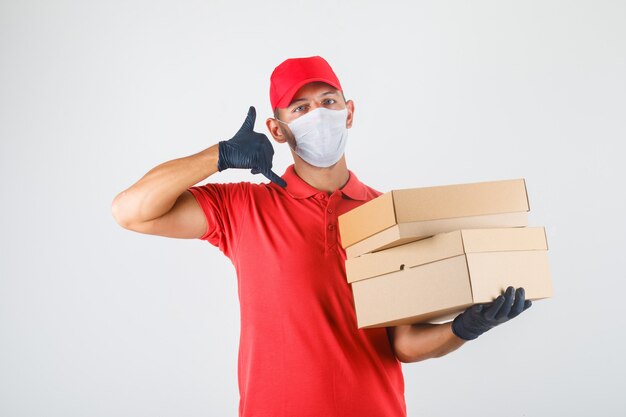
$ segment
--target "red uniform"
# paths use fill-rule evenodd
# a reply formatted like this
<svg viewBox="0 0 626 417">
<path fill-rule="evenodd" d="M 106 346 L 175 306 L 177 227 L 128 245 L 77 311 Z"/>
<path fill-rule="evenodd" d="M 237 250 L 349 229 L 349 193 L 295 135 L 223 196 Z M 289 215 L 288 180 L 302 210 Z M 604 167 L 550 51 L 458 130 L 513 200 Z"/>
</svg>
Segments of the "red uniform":
<svg viewBox="0 0 626 417">
<path fill-rule="evenodd" d="M 240 396 L 239 415 L 243 417 L 391 417 L 405 416 L 404 383 L 401 366 L 394 354 L 385 328 L 358 330 L 356 322 L 352 293 L 345 274 L 345 252 L 341 246 L 337 223 L 338 216 L 382 194 L 361 183 L 352 172 L 346 185 L 331 194 L 317 190 L 299 178 L 291 164 L 282 177 L 288 184 L 286 190 L 273 183 L 210 183 L 189 188 L 202 207 L 208 222 L 207 232 L 200 238 L 218 247 L 232 262 L 236 270 L 241 314 L 241 333 L 238 361 L 238 375 Z"/>
</svg>

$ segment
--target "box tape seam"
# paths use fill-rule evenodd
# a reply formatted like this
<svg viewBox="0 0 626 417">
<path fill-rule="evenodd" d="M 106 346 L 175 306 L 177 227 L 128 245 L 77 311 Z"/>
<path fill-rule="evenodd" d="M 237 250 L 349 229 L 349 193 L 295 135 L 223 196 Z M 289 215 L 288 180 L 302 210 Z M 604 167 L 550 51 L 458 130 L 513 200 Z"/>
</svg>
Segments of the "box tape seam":
<svg viewBox="0 0 626 417">
<path fill-rule="evenodd" d="M 474 300 L 473 288 L 472 281 L 470 271 L 468 258 L 465 246 L 465 240 L 464 242 L 465 237 L 463 231 L 461 230 L 460 232 L 461 242 L 463 250 L 463 254 L 466 266 L 467 274 L 469 282 L 471 298 L 473 302 Z"/>
<path fill-rule="evenodd" d="M 396 225 L 398 224 L 397 213 L 395 202 L 395 199 L 394 190 L 391 191 L 392 206 L 394 217 L 394 221 Z"/>
</svg>

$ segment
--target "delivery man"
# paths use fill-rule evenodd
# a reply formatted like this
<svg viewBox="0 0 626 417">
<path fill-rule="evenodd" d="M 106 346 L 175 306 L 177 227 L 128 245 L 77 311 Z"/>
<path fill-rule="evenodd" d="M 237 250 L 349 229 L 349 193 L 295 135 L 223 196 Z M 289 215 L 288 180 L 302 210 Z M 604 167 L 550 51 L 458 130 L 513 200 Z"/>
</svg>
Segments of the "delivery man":
<svg viewBox="0 0 626 417">
<path fill-rule="evenodd" d="M 275 142 L 289 144 L 294 161 L 280 177 L 272 169 L 273 147 L 265 134 L 255 132 L 255 108 L 251 106 L 241 127 L 233 137 L 190 156 L 171 160 L 156 166 L 130 187 L 116 196 L 112 205 L 113 217 L 123 228 L 142 233 L 178 238 L 198 238 L 218 247 L 232 262 L 236 270 L 241 316 L 238 374 L 240 396 L 239 415 L 271 417 L 357 417 L 374 416 L 397 417 L 406 415 L 401 362 L 414 362 L 447 354 L 493 327 L 518 315 L 532 304 L 525 300 L 523 288 L 510 288 L 490 304 L 473 306 L 445 325 L 420 324 L 358 330 L 351 291 L 345 276 L 345 257 L 337 227 L 338 216 L 380 195 L 378 191 L 364 184 L 347 167 L 344 153 L 348 130 L 353 124 L 355 107 L 353 100 L 346 100 L 339 80 L 327 61 L 318 56 L 287 59 L 274 69 L 270 79 L 270 101 L 275 117 L 266 119 L 266 126 Z M 194 185 L 218 172 L 233 168 L 248 169 L 269 179 L 266 183 L 207 183 L 201 186 Z"/>
</svg>

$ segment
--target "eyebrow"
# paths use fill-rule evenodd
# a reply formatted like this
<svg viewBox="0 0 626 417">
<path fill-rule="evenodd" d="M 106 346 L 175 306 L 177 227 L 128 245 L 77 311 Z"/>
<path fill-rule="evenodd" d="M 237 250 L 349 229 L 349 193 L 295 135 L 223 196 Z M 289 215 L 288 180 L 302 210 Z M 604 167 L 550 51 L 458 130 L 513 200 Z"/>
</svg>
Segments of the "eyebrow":
<svg viewBox="0 0 626 417">
<path fill-rule="evenodd" d="M 287 106 L 289 107 L 293 106 L 295 103 L 303 101 L 307 101 L 307 99 L 305 98 L 299 98 L 301 99 L 296 99 L 291 101 L 291 103 Z M 321 96 L 332 95 L 332 94 L 336 95 L 337 93 L 337 91 L 327 91 L 319 95 L 321 98 Z"/>
</svg>

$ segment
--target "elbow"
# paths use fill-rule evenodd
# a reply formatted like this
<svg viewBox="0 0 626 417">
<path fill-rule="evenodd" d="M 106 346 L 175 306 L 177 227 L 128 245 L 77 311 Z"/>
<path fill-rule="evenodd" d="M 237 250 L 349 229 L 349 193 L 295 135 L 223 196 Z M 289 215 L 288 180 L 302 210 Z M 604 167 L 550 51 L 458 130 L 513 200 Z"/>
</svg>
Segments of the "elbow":
<svg viewBox="0 0 626 417">
<path fill-rule="evenodd" d="M 415 354 L 413 355 L 396 352 L 396 356 L 399 361 L 403 363 L 414 363 L 437 357 L 444 356 L 442 355 L 438 355 L 440 356 L 433 355 Z"/>
<path fill-rule="evenodd" d="M 126 229 L 130 229 L 132 223 L 129 218 L 126 214 L 126 211 L 123 206 L 120 202 L 120 197 L 125 193 L 121 193 L 114 198 L 111 204 L 110 208 L 112 216 L 118 225 Z"/>
<path fill-rule="evenodd" d="M 411 357 L 401 352 L 396 352 L 396 357 L 400 363 L 412 363 L 417 362 L 420 360 L 417 358 Z"/>
<path fill-rule="evenodd" d="M 395 357 L 402 363 L 413 363 L 435 358 L 439 358 L 449 353 L 449 351 L 443 347 L 426 350 L 423 346 L 412 346 L 401 343 L 396 343 L 394 346 Z"/>
<path fill-rule="evenodd" d="M 126 229 L 127 229 L 129 225 L 127 221 L 123 218 L 118 207 L 115 203 L 111 205 L 111 212 L 112 216 L 116 222 L 117 224 Z"/>
<path fill-rule="evenodd" d="M 423 361 L 429 359 L 438 358 L 443 356 L 448 352 L 433 352 L 429 354 L 421 353 L 423 354 L 413 354 L 413 355 L 400 352 L 396 352 L 396 357 L 400 362 L 405 363 L 414 363 Z"/>
<path fill-rule="evenodd" d="M 440 358 L 450 353 L 455 349 L 440 348 L 429 351 L 419 352 L 413 352 L 412 354 L 400 353 L 396 352 L 396 356 L 400 362 L 407 363 L 411 363 L 423 361 L 429 359 L 433 359 Z"/>
<path fill-rule="evenodd" d="M 393 336 L 393 348 L 399 361 L 406 363 L 412 363 L 434 358 L 439 358 L 446 355 L 460 347 L 464 342 L 454 335 L 450 329 L 450 325 L 441 324 L 439 325 L 423 325 L 399 326 L 394 329 Z"/>
<path fill-rule="evenodd" d="M 394 352 L 396 357 L 400 362 L 405 363 L 413 363 L 428 359 L 428 357 L 424 355 L 419 352 L 415 351 L 414 346 L 413 348 L 397 341 L 394 345 Z"/>
</svg>

